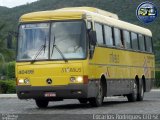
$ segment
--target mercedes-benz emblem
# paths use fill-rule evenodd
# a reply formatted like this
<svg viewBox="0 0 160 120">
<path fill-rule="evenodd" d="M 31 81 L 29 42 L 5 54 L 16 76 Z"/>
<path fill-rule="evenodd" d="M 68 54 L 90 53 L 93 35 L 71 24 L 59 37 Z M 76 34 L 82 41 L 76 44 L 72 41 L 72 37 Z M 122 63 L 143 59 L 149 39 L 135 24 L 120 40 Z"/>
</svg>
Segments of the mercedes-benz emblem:
<svg viewBox="0 0 160 120">
<path fill-rule="evenodd" d="M 52 84 L 52 79 L 49 78 L 45 81 L 49 84 Z"/>
</svg>

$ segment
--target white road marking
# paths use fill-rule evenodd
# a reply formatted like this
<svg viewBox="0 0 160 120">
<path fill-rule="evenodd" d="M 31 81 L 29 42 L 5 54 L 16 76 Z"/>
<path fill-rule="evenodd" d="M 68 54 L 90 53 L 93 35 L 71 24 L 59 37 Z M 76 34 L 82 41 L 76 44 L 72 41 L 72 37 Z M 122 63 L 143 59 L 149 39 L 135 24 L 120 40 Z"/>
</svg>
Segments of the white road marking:
<svg viewBox="0 0 160 120">
<path fill-rule="evenodd" d="M 17 98 L 17 94 L 0 94 L 0 98 Z"/>
<path fill-rule="evenodd" d="M 160 92 L 160 89 L 153 89 L 150 91 L 156 92 Z"/>
</svg>

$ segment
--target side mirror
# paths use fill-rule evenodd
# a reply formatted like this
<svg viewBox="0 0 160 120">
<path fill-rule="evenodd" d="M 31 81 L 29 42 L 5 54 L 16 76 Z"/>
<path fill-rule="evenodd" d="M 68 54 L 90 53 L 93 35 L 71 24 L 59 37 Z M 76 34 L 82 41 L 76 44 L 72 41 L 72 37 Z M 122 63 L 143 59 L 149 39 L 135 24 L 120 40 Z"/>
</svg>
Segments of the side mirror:
<svg viewBox="0 0 160 120">
<path fill-rule="evenodd" d="M 14 46 L 16 39 L 17 41 L 18 33 L 14 32 L 9 32 L 7 38 L 7 48 L 10 49 L 14 49 L 15 45 Z"/>
<path fill-rule="evenodd" d="M 91 45 L 94 45 L 95 46 L 97 42 L 97 40 L 96 31 L 90 30 L 89 33 L 89 38 Z"/>
<path fill-rule="evenodd" d="M 7 39 L 7 47 L 8 49 L 12 49 L 13 47 L 13 42 L 12 35 L 10 34 L 8 34 Z"/>
</svg>

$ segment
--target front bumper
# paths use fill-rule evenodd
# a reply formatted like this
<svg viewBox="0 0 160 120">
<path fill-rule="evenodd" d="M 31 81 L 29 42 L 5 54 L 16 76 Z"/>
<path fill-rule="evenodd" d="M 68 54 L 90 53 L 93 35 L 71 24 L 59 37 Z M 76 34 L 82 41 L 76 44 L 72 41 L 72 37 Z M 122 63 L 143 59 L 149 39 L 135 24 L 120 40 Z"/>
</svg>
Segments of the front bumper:
<svg viewBox="0 0 160 120">
<path fill-rule="evenodd" d="M 16 86 L 16 88 L 17 94 L 19 99 L 47 99 L 51 100 L 62 99 L 71 99 L 84 98 L 88 98 L 95 97 L 97 94 L 98 87 L 96 83 L 97 82 L 91 82 L 88 84 L 72 84 L 61 86 Z M 47 92 L 54 92 L 56 95 L 56 97 L 45 97 L 45 93 Z"/>
</svg>

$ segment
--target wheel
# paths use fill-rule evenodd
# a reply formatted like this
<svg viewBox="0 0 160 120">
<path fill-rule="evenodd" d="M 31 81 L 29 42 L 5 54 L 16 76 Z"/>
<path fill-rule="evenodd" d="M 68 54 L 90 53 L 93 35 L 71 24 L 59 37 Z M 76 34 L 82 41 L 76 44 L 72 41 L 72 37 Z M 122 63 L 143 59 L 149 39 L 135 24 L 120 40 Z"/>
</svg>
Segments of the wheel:
<svg viewBox="0 0 160 120">
<path fill-rule="evenodd" d="M 102 84 L 101 82 L 98 87 L 98 93 L 96 97 L 92 98 L 89 99 L 90 104 L 94 107 L 98 107 L 102 105 L 104 97 L 103 93 L 103 89 Z"/>
<path fill-rule="evenodd" d="M 138 88 L 136 80 L 135 80 L 134 84 L 133 93 L 127 95 L 128 101 L 131 102 L 135 102 L 137 100 Z"/>
<path fill-rule="evenodd" d="M 46 108 L 48 105 L 49 101 L 43 100 L 35 100 L 36 104 L 39 108 Z"/>
<path fill-rule="evenodd" d="M 139 88 L 137 97 L 137 101 L 143 101 L 144 93 L 144 85 L 142 80 L 141 79 L 141 84 L 139 84 L 138 88 Z"/>
<path fill-rule="evenodd" d="M 81 104 L 85 104 L 89 101 L 88 100 L 84 98 L 79 98 L 81 99 L 78 99 Z"/>
</svg>

